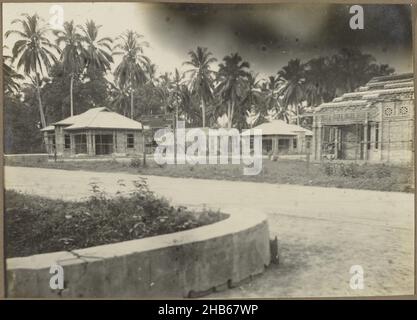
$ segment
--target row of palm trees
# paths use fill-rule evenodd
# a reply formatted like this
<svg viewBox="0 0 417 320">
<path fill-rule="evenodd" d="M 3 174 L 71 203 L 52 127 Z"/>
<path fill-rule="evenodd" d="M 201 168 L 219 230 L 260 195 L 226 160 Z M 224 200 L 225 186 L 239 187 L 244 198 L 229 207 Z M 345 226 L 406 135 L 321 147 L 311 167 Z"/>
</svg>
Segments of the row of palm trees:
<svg viewBox="0 0 417 320">
<path fill-rule="evenodd" d="M 294 115 L 298 123 L 304 105 L 316 106 L 323 102 L 331 100 L 338 94 L 355 89 L 367 81 L 373 76 L 391 74 L 394 70 L 388 66 L 376 64 L 374 58 L 355 49 L 344 49 L 330 57 L 318 57 L 304 63 L 297 59 L 292 59 L 277 74 L 266 79 L 260 79 L 250 68 L 250 64 L 237 53 L 228 54 L 216 67 L 217 60 L 207 48 L 198 47 L 188 53 L 189 59 L 183 65 L 187 69 L 183 74 L 176 68 L 173 73 L 156 76 L 157 68 L 145 54 L 145 50 L 149 45 L 138 32 L 128 30 L 114 40 L 108 37 L 99 38 L 99 26 L 91 19 L 83 25 L 75 25 L 73 21 L 65 22 L 62 30 L 53 31 L 42 25 L 38 16 L 25 14 L 22 19 L 17 19 L 13 21 L 19 28 L 5 32 L 6 37 L 13 34 L 18 37 L 12 49 L 13 57 L 8 57 L 3 64 L 6 92 L 17 92 L 22 76 L 11 67 L 11 61 L 16 62 L 17 71 L 23 70 L 24 75 L 31 80 L 36 92 L 42 128 L 46 126 L 46 122 L 42 104 L 41 87 L 41 80 L 51 69 L 54 64 L 60 63 L 70 80 L 70 115 L 74 116 L 73 86 L 75 79 L 80 79 L 83 74 L 97 72 L 104 75 L 112 70 L 113 56 L 121 55 L 121 60 L 114 70 L 115 84 L 112 84 L 112 106 L 133 118 L 140 118 L 135 101 L 140 89 L 146 86 L 152 96 L 157 98 L 164 112 L 173 112 L 177 120 L 181 118 L 191 123 L 200 113 L 201 125 L 206 127 L 208 115 L 212 124 L 241 127 L 247 125 L 251 126 L 267 117 L 284 119 L 289 122 L 289 116 Z M 56 37 L 53 43 L 48 36 L 49 31 Z"/>
</svg>

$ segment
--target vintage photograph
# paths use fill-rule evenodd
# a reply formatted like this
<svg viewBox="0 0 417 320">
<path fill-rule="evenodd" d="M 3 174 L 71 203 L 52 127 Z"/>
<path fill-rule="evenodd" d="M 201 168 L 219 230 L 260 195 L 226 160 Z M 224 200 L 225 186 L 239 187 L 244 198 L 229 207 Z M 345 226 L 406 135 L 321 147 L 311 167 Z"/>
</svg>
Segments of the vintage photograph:
<svg viewBox="0 0 417 320">
<path fill-rule="evenodd" d="M 5 3 L 2 7 L 3 66 L 4 220 L 4 249 L 7 298 L 207 298 L 212 299 L 255 298 L 386 297 L 415 294 L 414 136 L 415 128 L 412 16 L 411 4 L 233 4 L 70 2 L 64 3 Z"/>
</svg>

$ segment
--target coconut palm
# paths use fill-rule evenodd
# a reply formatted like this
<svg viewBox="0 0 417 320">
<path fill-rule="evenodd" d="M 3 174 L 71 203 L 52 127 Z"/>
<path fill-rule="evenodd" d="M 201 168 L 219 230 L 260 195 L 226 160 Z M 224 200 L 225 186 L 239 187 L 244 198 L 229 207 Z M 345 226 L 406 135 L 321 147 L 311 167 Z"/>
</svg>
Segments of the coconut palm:
<svg viewBox="0 0 417 320">
<path fill-rule="evenodd" d="M 94 20 L 88 20 L 83 26 L 79 26 L 82 33 L 81 39 L 84 43 L 83 52 L 83 56 L 88 73 L 92 72 L 93 73 L 98 71 L 103 73 L 110 69 L 111 63 L 113 62 L 111 45 L 113 41 L 108 37 L 98 39 L 98 33 L 101 26 L 95 24 Z"/>
<path fill-rule="evenodd" d="M 175 108 L 175 115 L 176 123 L 178 122 L 180 109 L 183 105 L 183 99 L 184 101 L 183 92 L 184 94 L 183 86 L 184 74 L 180 73 L 178 69 L 176 67 L 174 73 L 171 83 L 172 97 L 172 102 Z"/>
<path fill-rule="evenodd" d="M 64 44 L 60 59 L 63 66 L 64 72 L 69 75 L 70 79 L 70 113 L 72 117 L 74 115 L 73 92 L 73 87 L 75 78 L 78 77 L 85 65 L 84 63 L 82 43 L 82 36 L 78 32 L 78 27 L 74 25 L 73 21 L 65 22 L 63 26 L 63 30 L 54 31 L 57 37 L 56 43 L 59 47 L 62 44 Z"/>
<path fill-rule="evenodd" d="M 359 49 L 355 48 L 342 48 L 333 57 L 333 62 L 337 69 L 338 81 L 338 85 L 341 92 L 350 92 L 369 81 L 372 76 L 369 75 L 369 70 L 375 59 L 372 55 L 362 53 Z"/>
<path fill-rule="evenodd" d="M 305 91 L 307 103 L 311 106 L 316 106 L 324 102 L 327 102 L 333 99 L 336 93 L 336 82 L 334 68 L 331 61 L 328 57 L 320 57 L 309 60 L 306 65 L 306 76 Z"/>
<path fill-rule="evenodd" d="M 282 93 L 286 83 L 284 79 L 276 76 L 269 76 L 267 82 L 263 82 L 262 90 L 264 101 L 263 100 L 265 108 L 260 110 L 262 115 L 265 116 L 268 110 L 274 109 L 277 113 L 277 115 L 284 112 L 286 108 L 282 102 Z"/>
<path fill-rule="evenodd" d="M 234 113 L 240 98 L 241 100 L 245 93 L 246 82 L 250 75 L 248 70 L 250 66 L 248 62 L 242 60 L 242 57 L 235 53 L 223 58 L 223 63 L 219 64 L 219 69 L 217 75 L 218 84 L 217 89 L 222 101 L 227 102 L 227 117 L 229 121 L 228 126 L 230 129 L 232 126 Z"/>
<path fill-rule="evenodd" d="M 23 68 L 24 74 L 31 78 L 32 81 L 35 85 L 38 102 L 41 124 L 42 128 L 46 126 L 46 122 L 41 97 L 40 86 L 41 76 L 51 68 L 52 63 L 57 60 L 53 51 L 59 51 L 58 47 L 49 41 L 49 40 L 46 36 L 49 31 L 50 30 L 40 24 L 40 19 L 36 14 L 31 16 L 27 14 L 23 14 L 24 19 L 17 19 L 11 22 L 14 24 L 18 24 L 21 30 L 10 30 L 5 33 L 6 38 L 12 34 L 17 36 L 20 38 L 15 43 L 12 50 L 14 60 L 17 60 L 17 69 Z"/>
<path fill-rule="evenodd" d="M 134 112 L 134 92 L 136 87 L 145 83 L 148 77 L 147 74 L 147 66 L 150 62 L 149 58 L 144 55 L 144 47 L 149 46 L 147 42 L 141 41 L 143 36 L 133 31 L 129 30 L 116 39 L 120 42 L 114 48 L 114 50 L 120 50 L 113 53 L 115 55 L 123 55 L 122 61 L 120 63 L 117 67 L 114 73 L 116 80 L 121 88 L 127 88 L 130 94 L 130 116 L 133 120 Z"/>
<path fill-rule="evenodd" d="M 286 83 L 282 91 L 283 95 L 283 103 L 286 108 L 292 106 L 295 110 L 297 121 L 297 125 L 299 125 L 299 115 L 302 102 L 304 98 L 305 69 L 305 65 L 302 64 L 299 59 L 291 59 L 286 66 L 283 67 L 278 73 L 279 76 L 286 81 Z"/>
<path fill-rule="evenodd" d="M 20 85 L 18 81 L 24 79 L 24 77 L 20 74 L 16 72 L 13 68 L 13 67 L 7 63 L 12 61 L 12 57 L 8 56 L 3 56 L 3 70 L 4 90 L 5 94 L 12 94 L 18 92 L 20 89 Z"/>
<path fill-rule="evenodd" d="M 112 100 L 111 100 L 110 104 L 112 108 L 125 116 L 128 114 L 129 107 L 130 103 L 130 99 L 129 92 L 124 88 L 120 88 L 120 87 L 116 85 L 111 83 Z"/>
<path fill-rule="evenodd" d="M 146 65 L 145 68 L 149 82 L 150 85 L 155 86 L 156 78 L 157 66 L 149 61 Z"/>
<path fill-rule="evenodd" d="M 245 112 L 250 112 L 252 111 L 261 112 L 263 101 L 263 93 L 261 89 L 261 80 L 258 79 L 258 74 L 251 72 L 247 75 L 246 83 L 246 87 L 244 96 L 241 104 L 245 107 Z M 241 113 L 244 114 L 244 112 Z"/>
<path fill-rule="evenodd" d="M 247 110 L 246 113 L 246 122 L 250 128 L 254 128 L 253 127 L 260 117 L 260 112 L 256 112 L 255 110 Z"/>
<path fill-rule="evenodd" d="M 172 84 L 171 83 L 170 74 L 166 72 L 166 73 L 162 74 L 158 79 L 158 84 L 156 88 L 155 89 L 156 94 L 159 99 L 161 105 L 164 110 L 165 114 L 166 114 L 172 111 L 171 108 L 171 102 L 172 98 L 171 89 Z"/>
<path fill-rule="evenodd" d="M 202 126 L 205 127 L 206 121 L 206 103 L 213 98 L 213 72 L 210 68 L 210 64 L 218 60 L 212 56 L 212 54 L 207 48 L 197 47 L 196 51 L 189 51 L 190 60 L 185 62 L 184 64 L 193 67 L 185 72 L 190 74 L 190 90 L 192 93 L 197 95 L 200 101 L 200 104 L 202 116 Z"/>
</svg>

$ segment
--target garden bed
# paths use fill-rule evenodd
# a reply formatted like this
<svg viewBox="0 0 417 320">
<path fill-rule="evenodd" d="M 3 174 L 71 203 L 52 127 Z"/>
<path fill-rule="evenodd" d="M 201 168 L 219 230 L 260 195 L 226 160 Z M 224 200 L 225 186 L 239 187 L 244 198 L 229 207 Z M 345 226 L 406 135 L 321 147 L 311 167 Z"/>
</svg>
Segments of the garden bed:
<svg viewBox="0 0 417 320">
<path fill-rule="evenodd" d="M 110 198 L 95 184 L 91 184 L 92 196 L 83 201 L 75 202 L 51 199 L 19 193 L 14 191 L 7 190 L 5 195 L 6 241 L 6 254 L 7 258 L 24 256 L 57 251 L 67 251 L 130 240 L 138 239 L 181 231 L 187 230 L 216 222 L 225 219 L 228 215 L 209 210 L 198 212 L 189 210 L 185 207 L 172 207 L 168 201 L 155 195 L 148 187 L 144 178 L 135 182 L 135 190 L 127 194 L 120 194 L 115 197 Z"/>
</svg>

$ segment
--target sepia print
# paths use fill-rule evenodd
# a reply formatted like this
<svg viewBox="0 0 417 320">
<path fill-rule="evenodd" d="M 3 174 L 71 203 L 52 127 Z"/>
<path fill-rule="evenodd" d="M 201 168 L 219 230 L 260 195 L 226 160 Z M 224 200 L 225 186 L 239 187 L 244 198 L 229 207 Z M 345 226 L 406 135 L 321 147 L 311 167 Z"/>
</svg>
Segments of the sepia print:
<svg viewBox="0 0 417 320">
<path fill-rule="evenodd" d="M 414 294 L 414 128 L 415 122 L 412 21 L 410 4 L 282 4 L 102 3 L 65 3 L 3 3 L 4 211 L 7 298 L 262 298 L 398 296 Z M 162 313 L 171 313 L 167 304 Z"/>
</svg>

